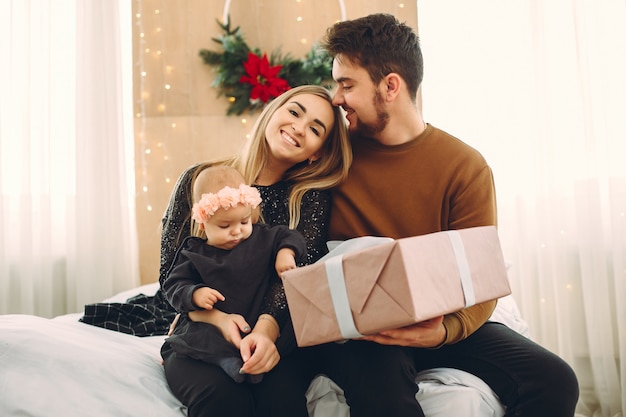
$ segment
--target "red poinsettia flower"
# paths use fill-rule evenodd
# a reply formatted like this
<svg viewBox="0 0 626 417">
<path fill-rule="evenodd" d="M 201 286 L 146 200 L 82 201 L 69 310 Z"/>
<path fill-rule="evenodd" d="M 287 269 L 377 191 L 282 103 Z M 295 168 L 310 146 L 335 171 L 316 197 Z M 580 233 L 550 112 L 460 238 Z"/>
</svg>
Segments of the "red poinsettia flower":
<svg viewBox="0 0 626 417">
<path fill-rule="evenodd" d="M 279 65 L 271 67 L 265 53 L 262 58 L 255 54 L 249 51 L 248 59 L 243 65 L 248 76 L 242 76 L 238 82 L 252 84 L 252 89 L 250 93 L 250 99 L 255 100 L 260 99 L 264 104 L 272 98 L 276 97 L 290 88 L 287 81 L 277 76 L 283 66 Z"/>
</svg>

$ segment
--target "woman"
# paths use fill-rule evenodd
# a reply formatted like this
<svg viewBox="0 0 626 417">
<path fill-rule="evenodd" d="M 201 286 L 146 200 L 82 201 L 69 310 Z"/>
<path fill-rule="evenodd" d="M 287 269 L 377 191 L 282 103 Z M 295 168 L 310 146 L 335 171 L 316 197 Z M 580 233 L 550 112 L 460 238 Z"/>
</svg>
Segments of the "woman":
<svg viewBox="0 0 626 417">
<path fill-rule="evenodd" d="M 329 214 L 330 195 L 326 190 L 340 183 L 346 176 L 351 160 L 351 152 L 345 126 L 339 109 L 332 106 L 331 96 L 324 88 L 317 86 L 302 86 L 287 91 L 270 103 L 257 119 L 250 137 L 241 154 L 231 159 L 199 165 L 188 169 L 178 181 L 164 219 L 161 258 L 161 286 L 174 257 L 176 249 L 183 238 L 191 234 L 193 225 L 190 219 L 191 191 L 194 178 L 207 167 L 217 164 L 229 165 L 239 170 L 247 182 L 259 189 L 263 202 L 261 206 L 262 221 L 271 225 L 283 224 L 300 231 L 307 243 L 307 263 L 313 262 L 326 253 L 327 229 Z M 188 408 L 188 416 L 216 415 L 249 416 L 253 414 L 294 417 L 293 409 L 306 416 L 304 398 L 300 395 L 282 395 L 290 378 L 289 373 L 298 371 L 298 366 L 289 366 L 289 356 L 284 356 L 295 344 L 289 321 L 286 301 L 281 283 L 276 281 L 266 296 L 267 303 L 261 314 L 269 320 L 257 320 L 250 332 L 245 334 L 247 324 L 241 316 L 229 315 L 216 310 L 197 311 L 188 315 L 195 321 L 211 322 L 221 329 L 226 339 L 239 348 L 245 363 L 241 370 L 251 376 L 267 372 L 261 384 L 238 384 L 217 366 L 175 354 L 165 355 L 164 362 L 166 376 L 173 392 Z M 271 401 L 279 396 L 282 401 Z"/>
<path fill-rule="evenodd" d="M 336 185 L 346 177 L 352 159 L 351 150 L 343 119 L 338 108 L 332 107 L 330 94 L 323 87 L 310 85 L 293 88 L 272 101 L 259 116 L 241 153 L 233 158 L 220 161 L 195 165 L 183 172 L 176 183 L 162 221 L 159 281 L 162 285 L 172 264 L 177 249 L 184 239 L 192 234 L 191 214 L 192 200 L 191 185 L 196 175 L 209 165 L 222 164 L 233 166 L 243 173 L 246 181 L 259 187 L 263 199 L 262 208 L 265 222 L 271 225 L 287 225 L 300 231 L 307 241 L 307 263 L 314 262 L 326 253 L 327 227 L 330 197 L 328 189 Z M 130 299 L 125 303 L 98 303 L 86 305 L 84 315 L 80 320 L 88 324 L 138 336 L 166 335 L 177 311 L 166 301 L 162 291 L 158 291 L 154 296 L 139 295 Z M 285 104 L 301 94 L 318 98 L 317 104 L 332 112 L 332 124 L 328 125 L 322 143 L 318 143 L 319 149 L 300 146 L 290 150 L 287 146 L 281 147 L 276 125 L 280 122 L 289 124 L 289 117 L 300 115 L 302 109 L 296 104 L 282 110 L 280 119 L 271 117 Z M 273 129 L 270 139 L 266 139 L 266 130 Z M 303 134 L 299 127 L 296 137 Z M 276 156 L 271 152 L 276 148 Z M 283 298 L 282 306 L 287 305 Z"/>
</svg>

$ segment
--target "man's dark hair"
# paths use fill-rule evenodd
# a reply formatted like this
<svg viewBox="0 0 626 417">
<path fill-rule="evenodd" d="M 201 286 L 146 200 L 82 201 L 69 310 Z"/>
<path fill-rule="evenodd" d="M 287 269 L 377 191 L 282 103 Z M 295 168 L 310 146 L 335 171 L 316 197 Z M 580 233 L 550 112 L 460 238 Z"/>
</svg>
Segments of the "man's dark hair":
<svg viewBox="0 0 626 417">
<path fill-rule="evenodd" d="M 341 54 L 341 59 L 347 59 L 352 63 L 362 66 L 369 74 L 373 82 L 377 84 L 389 73 L 398 73 L 404 80 L 414 101 L 423 77 L 423 60 L 418 36 L 411 27 L 398 21 L 393 15 L 381 13 L 346 21 L 336 23 L 327 30 L 322 46 L 331 56 L 336 57 Z"/>
</svg>

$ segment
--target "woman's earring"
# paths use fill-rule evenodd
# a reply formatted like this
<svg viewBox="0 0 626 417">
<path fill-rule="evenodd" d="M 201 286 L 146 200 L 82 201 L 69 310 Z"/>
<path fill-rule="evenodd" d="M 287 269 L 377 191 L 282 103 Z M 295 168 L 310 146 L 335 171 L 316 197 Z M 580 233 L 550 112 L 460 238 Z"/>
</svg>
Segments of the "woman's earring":
<svg viewBox="0 0 626 417">
<path fill-rule="evenodd" d="M 308 159 L 308 165 L 311 165 L 314 161 L 312 159 Z"/>
</svg>

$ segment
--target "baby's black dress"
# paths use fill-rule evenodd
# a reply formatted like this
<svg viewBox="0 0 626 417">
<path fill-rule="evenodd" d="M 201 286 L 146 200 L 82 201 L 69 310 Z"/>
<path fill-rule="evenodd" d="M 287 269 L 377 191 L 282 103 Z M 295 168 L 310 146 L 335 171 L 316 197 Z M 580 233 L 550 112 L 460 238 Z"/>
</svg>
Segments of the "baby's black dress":
<svg viewBox="0 0 626 417">
<path fill-rule="evenodd" d="M 265 224 L 254 224 L 251 235 L 231 250 L 226 250 L 208 245 L 206 239 L 195 237 L 189 237 L 184 240 L 175 257 L 174 262 L 162 287 L 167 299 L 174 308 L 182 313 L 172 335 L 166 339 L 161 351 L 163 357 L 174 353 L 220 366 L 230 376 L 237 382 L 259 382 L 263 375 L 244 376 L 238 372 L 243 364 L 239 350 L 224 338 L 218 328 L 210 324 L 190 321 L 187 316 L 187 312 L 200 310 L 193 302 L 193 292 L 202 287 L 209 287 L 218 290 L 226 300 L 216 302 L 214 307 L 225 313 L 242 315 L 252 327 L 262 311 L 266 294 L 270 286 L 281 280 L 275 269 L 276 254 L 280 249 L 287 248 L 294 250 L 296 260 L 300 263 L 304 260 L 306 253 L 306 242 L 299 232 L 282 225 L 271 227 Z"/>
</svg>

